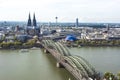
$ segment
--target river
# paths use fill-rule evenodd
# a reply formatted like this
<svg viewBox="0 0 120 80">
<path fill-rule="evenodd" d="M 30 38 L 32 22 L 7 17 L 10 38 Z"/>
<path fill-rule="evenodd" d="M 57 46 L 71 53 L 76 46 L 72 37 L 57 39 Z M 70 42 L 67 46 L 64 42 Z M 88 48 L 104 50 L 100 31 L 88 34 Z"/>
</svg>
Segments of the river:
<svg viewBox="0 0 120 80">
<path fill-rule="evenodd" d="M 23 53 L 18 50 L 0 50 L 0 80 L 69 80 L 67 79 L 71 78 L 71 80 L 75 80 L 74 78 L 69 72 L 62 68 L 57 68 L 56 65 L 56 60 L 49 54 L 41 53 L 43 52 L 39 49 L 35 49 L 37 50 L 29 50 L 29 52 L 25 52 Z M 71 48 L 69 49 L 71 53 L 71 54 L 76 55 L 82 56 L 83 57 L 87 60 L 98 70 L 102 72 L 111 71 L 109 72 L 118 73 L 116 72 L 120 71 L 120 65 L 119 60 L 120 62 L 120 48 L 114 47 L 82 47 L 80 48 Z"/>
<path fill-rule="evenodd" d="M 78 55 L 84 58 L 91 64 L 95 67 L 95 69 L 103 73 L 106 72 L 111 72 L 115 74 L 118 74 L 116 73 L 120 72 L 120 47 L 83 47 L 79 48 L 71 48 L 70 51 L 72 54 L 73 55 Z"/>
</svg>

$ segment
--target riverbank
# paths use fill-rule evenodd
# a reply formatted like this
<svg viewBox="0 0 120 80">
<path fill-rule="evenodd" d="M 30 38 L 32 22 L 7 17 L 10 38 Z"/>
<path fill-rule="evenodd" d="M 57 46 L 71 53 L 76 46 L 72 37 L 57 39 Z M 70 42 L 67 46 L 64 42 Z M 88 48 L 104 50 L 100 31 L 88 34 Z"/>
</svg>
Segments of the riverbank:
<svg viewBox="0 0 120 80">
<path fill-rule="evenodd" d="M 85 46 L 92 47 L 120 47 L 120 40 L 91 40 L 82 39 L 72 42 L 64 42 L 65 45 L 69 47 L 87 47 Z"/>
<path fill-rule="evenodd" d="M 0 47 L 0 50 L 11 50 L 24 49 L 31 49 L 36 47 L 37 48 L 42 48 L 42 46 L 40 45 L 38 46 L 24 46 L 16 47 L 12 46 L 14 47 L 10 47 L 4 48 Z"/>
<path fill-rule="evenodd" d="M 24 42 L 14 41 L 16 42 L 4 42 L 0 43 L 0 50 L 11 49 L 28 49 L 34 47 L 42 48 L 41 47 L 43 46 L 39 43 L 37 43 L 37 41 L 33 39 L 31 40 L 30 40 L 26 42 L 22 43 Z"/>
<path fill-rule="evenodd" d="M 67 45 L 65 46 L 69 47 L 120 47 L 120 40 L 108 40 L 110 41 L 106 40 L 89 40 L 82 39 L 72 42 L 67 41 L 65 42 L 66 41 L 60 43 Z M 31 40 L 30 40 L 24 43 L 16 41 L 17 42 L 4 42 L 0 43 L 0 50 L 11 49 L 28 49 L 34 47 L 42 48 L 42 46 L 39 42 L 38 44 L 37 41 L 33 39 Z"/>
</svg>

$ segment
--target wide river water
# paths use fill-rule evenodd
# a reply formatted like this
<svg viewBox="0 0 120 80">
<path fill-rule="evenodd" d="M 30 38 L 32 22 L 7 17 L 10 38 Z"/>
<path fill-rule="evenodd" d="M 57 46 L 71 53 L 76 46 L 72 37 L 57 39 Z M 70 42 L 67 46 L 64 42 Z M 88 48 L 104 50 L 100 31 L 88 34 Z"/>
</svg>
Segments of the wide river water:
<svg viewBox="0 0 120 80">
<path fill-rule="evenodd" d="M 28 51 L 30 52 L 25 52 L 23 53 L 18 50 L 0 50 L 0 80 L 67 80 L 70 78 L 72 79 L 70 80 L 75 80 L 73 76 L 67 71 L 66 70 L 61 68 L 61 69 L 56 67 L 56 61 L 50 54 L 46 54 L 44 53 L 39 49 L 32 50 L 32 49 Z M 116 74 L 120 71 L 120 46 L 119 48 L 115 47 L 83 47 L 79 48 L 69 48 L 71 54 L 76 55 L 82 56 L 84 58 L 90 62 L 96 69 L 97 70 L 102 72 L 106 72 L 107 71 L 112 72 Z"/>
</svg>

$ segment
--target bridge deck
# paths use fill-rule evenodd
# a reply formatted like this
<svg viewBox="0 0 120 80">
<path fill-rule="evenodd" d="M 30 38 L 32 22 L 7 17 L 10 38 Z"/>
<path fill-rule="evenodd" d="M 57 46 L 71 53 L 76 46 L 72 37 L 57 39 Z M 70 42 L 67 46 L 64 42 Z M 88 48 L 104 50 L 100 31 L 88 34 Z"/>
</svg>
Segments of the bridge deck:
<svg viewBox="0 0 120 80">
<path fill-rule="evenodd" d="M 53 57 L 54 55 L 54 57 L 57 61 L 58 62 L 61 64 L 62 64 L 62 66 L 72 74 L 76 79 L 77 80 L 86 80 L 88 79 L 82 78 L 82 75 L 80 74 L 80 70 L 79 70 L 75 67 L 70 66 L 65 60 L 63 56 L 59 53 L 53 49 L 48 48 L 44 46 L 44 47 L 48 52 L 52 54 Z"/>
</svg>

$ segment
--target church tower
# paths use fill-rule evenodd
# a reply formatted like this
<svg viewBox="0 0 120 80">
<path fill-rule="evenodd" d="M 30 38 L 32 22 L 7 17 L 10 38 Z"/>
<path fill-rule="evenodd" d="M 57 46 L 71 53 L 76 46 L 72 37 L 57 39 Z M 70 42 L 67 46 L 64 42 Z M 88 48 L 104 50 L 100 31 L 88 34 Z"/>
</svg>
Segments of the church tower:
<svg viewBox="0 0 120 80">
<path fill-rule="evenodd" d="M 34 12 L 33 19 L 33 26 L 37 27 L 35 26 L 37 26 L 36 21 L 35 14 Z"/>
<path fill-rule="evenodd" d="M 26 33 L 29 35 L 36 36 L 34 35 L 39 35 L 40 31 L 40 29 L 37 25 L 35 14 L 34 12 L 33 17 L 32 21 L 31 22 L 31 17 L 29 12 L 29 16 L 26 28 Z"/>
<path fill-rule="evenodd" d="M 32 26 L 30 14 L 29 12 L 29 16 L 27 26 Z"/>
</svg>

